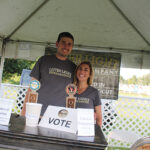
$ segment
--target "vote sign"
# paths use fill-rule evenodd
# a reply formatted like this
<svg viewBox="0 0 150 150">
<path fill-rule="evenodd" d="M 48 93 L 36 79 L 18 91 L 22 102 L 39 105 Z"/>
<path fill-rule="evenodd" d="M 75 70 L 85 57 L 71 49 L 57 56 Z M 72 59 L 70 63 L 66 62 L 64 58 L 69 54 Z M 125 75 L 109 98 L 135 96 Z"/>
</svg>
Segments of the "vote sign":
<svg viewBox="0 0 150 150">
<path fill-rule="evenodd" d="M 77 130 L 77 114 L 76 109 L 69 108 L 63 107 L 58 107 L 49 105 L 46 110 L 39 124 L 40 127 L 43 127 L 57 130 L 64 131 L 76 134 Z"/>
</svg>

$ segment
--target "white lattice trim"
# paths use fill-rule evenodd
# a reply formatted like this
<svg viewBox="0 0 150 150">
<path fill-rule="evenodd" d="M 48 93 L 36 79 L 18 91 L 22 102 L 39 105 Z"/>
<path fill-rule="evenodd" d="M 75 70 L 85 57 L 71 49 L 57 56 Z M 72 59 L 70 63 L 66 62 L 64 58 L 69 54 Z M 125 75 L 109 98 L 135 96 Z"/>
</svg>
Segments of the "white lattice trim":
<svg viewBox="0 0 150 150">
<path fill-rule="evenodd" d="M 131 97 L 119 97 L 119 99 L 117 100 L 102 100 L 102 104 L 103 122 L 102 129 L 106 138 L 108 139 L 108 136 L 111 131 L 116 130 L 117 130 L 123 133 L 122 131 L 131 131 L 140 136 L 141 137 L 145 137 L 150 136 L 150 99 L 139 98 Z M 24 99 L 28 88 L 27 86 L 23 86 L 8 84 L 2 84 L 0 95 L 4 98 L 15 99 L 15 102 L 13 110 L 14 113 L 20 114 L 23 104 Z M 120 140 L 116 140 L 111 138 L 109 141 L 109 146 L 122 147 L 130 147 L 134 143 L 128 141 L 124 142 Z"/>
</svg>

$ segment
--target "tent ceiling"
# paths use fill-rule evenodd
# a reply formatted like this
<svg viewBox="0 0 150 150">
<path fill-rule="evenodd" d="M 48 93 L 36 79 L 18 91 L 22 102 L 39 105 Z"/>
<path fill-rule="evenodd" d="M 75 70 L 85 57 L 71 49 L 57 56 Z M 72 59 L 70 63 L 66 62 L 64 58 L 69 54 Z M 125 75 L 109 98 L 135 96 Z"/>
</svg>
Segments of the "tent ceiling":
<svg viewBox="0 0 150 150">
<path fill-rule="evenodd" d="M 15 40 L 20 40 L 40 42 L 47 43 L 55 43 L 58 33 L 64 31 L 69 31 L 74 35 L 75 39 L 75 45 L 80 45 L 84 46 L 112 48 L 117 49 L 140 50 L 150 51 L 150 34 L 149 30 L 150 24 L 150 1 L 148 0 L 82 0 L 49 0 L 30 18 L 15 32 L 12 32 L 45 0 L 0 0 L 0 37 L 6 38 L 10 36 L 10 39 Z"/>
</svg>

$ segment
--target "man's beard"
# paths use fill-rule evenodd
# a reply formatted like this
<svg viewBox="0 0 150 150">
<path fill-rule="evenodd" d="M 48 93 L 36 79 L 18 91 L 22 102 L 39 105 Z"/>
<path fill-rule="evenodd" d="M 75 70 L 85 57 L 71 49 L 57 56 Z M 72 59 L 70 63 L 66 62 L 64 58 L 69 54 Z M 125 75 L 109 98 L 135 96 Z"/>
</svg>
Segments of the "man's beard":
<svg viewBox="0 0 150 150">
<path fill-rule="evenodd" d="M 67 55 L 60 53 L 59 54 L 59 55 L 66 58 L 69 54 L 65 54 Z"/>
</svg>

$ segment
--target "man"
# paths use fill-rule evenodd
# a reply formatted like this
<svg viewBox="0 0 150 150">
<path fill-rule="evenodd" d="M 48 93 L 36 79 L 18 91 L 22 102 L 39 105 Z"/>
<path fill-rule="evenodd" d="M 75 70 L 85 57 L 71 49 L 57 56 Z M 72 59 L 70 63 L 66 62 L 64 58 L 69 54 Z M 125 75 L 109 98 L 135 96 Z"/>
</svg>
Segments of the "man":
<svg viewBox="0 0 150 150">
<path fill-rule="evenodd" d="M 72 35 L 68 32 L 64 32 L 60 33 L 56 42 L 56 46 L 57 50 L 56 55 L 42 56 L 38 61 L 31 72 L 30 76 L 32 77 L 32 80 L 37 80 L 40 82 L 41 86 L 39 90 L 37 91 L 39 95 L 38 96 L 38 103 L 39 103 L 43 104 L 41 114 L 42 116 L 45 111 L 48 105 L 60 106 L 65 107 L 66 105 L 66 97 L 67 95 L 65 89 L 67 85 L 73 81 L 73 76 L 76 66 L 74 63 L 67 59 L 67 56 L 71 53 L 74 43 L 74 39 Z M 21 114 L 25 116 L 25 104 L 28 100 L 28 96 L 31 89 L 29 88 L 27 92 L 26 97 L 24 102 L 24 106 Z"/>
</svg>

